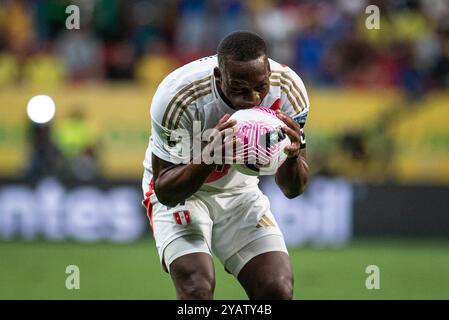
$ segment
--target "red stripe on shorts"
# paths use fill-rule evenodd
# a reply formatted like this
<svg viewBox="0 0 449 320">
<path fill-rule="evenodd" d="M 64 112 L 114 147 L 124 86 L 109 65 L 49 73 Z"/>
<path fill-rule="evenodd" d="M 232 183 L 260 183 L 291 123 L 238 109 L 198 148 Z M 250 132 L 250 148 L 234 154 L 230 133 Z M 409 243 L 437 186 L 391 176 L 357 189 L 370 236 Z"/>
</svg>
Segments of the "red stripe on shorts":
<svg viewBox="0 0 449 320">
<path fill-rule="evenodd" d="M 147 210 L 147 215 L 149 219 L 150 223 L 150 225 L 153 231 L 153 235 L 154 235 L 153 224 L 153 208 L 150 200 L 150 196 L 151 196 L 154 190 L 154 184 L 153 179 L 151 179 L 148 192 L 146 192 L 144 201 L 143 202 Z"/>
</svg>

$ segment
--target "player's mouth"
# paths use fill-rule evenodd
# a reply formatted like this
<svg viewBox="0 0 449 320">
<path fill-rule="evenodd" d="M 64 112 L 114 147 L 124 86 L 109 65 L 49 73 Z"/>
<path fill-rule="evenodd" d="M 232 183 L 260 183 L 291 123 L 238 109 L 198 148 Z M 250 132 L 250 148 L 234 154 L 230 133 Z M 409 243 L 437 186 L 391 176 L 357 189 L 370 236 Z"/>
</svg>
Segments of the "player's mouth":
<svg viewBox="0 0 449 320">
<path fill-rule="evenodd" d="M 252 105 L 247 104 L 249 105 L 239 105 L 238 108 L 241 109 L 250 109 L 256 107 L 256 105 L 250 104 Z"/>
</svg>

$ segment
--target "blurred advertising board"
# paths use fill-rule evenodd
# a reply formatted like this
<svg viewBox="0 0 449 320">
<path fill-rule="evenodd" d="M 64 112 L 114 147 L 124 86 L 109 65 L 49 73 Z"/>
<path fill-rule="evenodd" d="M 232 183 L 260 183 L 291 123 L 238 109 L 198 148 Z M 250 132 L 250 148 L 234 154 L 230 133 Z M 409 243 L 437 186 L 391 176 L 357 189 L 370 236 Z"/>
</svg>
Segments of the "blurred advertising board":
<svg viewBox="0 0 449 320">
<path fill-rule="evenodd" d="M 371 185 L 354 183 L 344 179 L 320 176 L 312 179 L 303 195 L 291 200 L 286 199 L 270 176 L 261 180 L 260 187 L 270 200 L 271 209 L 289 246 L 309 245 L 323 247 L 339 247 L 348 244 L 353 238 L 370 236 L 379 237 L 389 236 L 430 237 L 447 237 L 449 233 L 449 187 L 444 186 Z M 106 241 L 111 242 L 130 242 L 152 236 L 145 210 L 141 203 L 143 194 L 140 188 L 140 181 L 105 182 L 94 184 L 68 184 L 49 176 L 32 184 L 22 181 L 4 180 L 0 181 L 0 240 L 24 239 L 29 240 L 45 239 L 51 241 L 68 240 L 86 242 Z"/>
<path fill-rule="evenodd" d="M 67 186 L 55 178 L 45 178 L 32 185 L 19 181 L 0 184 L 0 239 L 25 239 L 29 240 L 42 239 L 53 241 L 70 240 L 88 242 L 102 241 L 121 242 L 134 241 L 143 237 L 152 237 L 144 208 L 141 204 L 143 192 L 138 188 L 139 184 L 121 183 L 98 185 L 79 185 Z M 278 189 L 273 180 L 269 179 L 264 182 L 262 188 L 270 199 L 272 210 L 285 237 L 287 244 L 291 246 L 309 244 L 324 246 L 341 246 L 350 241 L 352 233 L 352 212 L 353 190 L 351 184 L 340 179 L 316 178 L 311 184 L 308 193 L 302 197 L 287 201 Z"/>
</svg>

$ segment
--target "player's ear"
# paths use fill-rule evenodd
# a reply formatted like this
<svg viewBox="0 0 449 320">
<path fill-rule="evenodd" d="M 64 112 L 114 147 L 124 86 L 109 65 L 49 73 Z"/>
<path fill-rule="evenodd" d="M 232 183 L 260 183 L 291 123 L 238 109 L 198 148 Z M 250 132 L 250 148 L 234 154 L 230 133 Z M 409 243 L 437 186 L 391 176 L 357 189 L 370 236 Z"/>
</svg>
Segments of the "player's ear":
<svg viewBox="0 0 449 320">
<path fill-rule="evenodd" d="M 218 67 L 215 67 L 214 70 L 214 76 L 218 83 L 219 82 L 220 84 L 221 80 L 221 73 Z"/>
</svg>

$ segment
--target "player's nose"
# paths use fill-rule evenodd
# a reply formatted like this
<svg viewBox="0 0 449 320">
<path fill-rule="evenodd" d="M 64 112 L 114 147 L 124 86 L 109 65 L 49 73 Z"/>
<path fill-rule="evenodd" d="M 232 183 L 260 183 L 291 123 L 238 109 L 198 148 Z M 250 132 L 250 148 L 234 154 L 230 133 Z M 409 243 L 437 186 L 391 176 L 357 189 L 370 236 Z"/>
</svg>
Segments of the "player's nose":
<svg viewBox="0 0 449 320">
<path fill-rule="evenodd" d="M 245 106 L 249 106 L 253 107 L 259 105 L 261 102 L 260 94 L 256 92 L 255 92 L 250 95 L 248 100 L 246 100 L 244 104 Z"/>
</svg>

